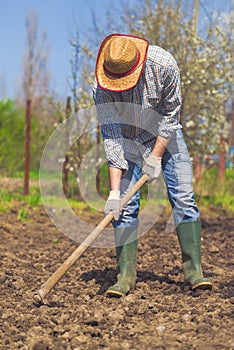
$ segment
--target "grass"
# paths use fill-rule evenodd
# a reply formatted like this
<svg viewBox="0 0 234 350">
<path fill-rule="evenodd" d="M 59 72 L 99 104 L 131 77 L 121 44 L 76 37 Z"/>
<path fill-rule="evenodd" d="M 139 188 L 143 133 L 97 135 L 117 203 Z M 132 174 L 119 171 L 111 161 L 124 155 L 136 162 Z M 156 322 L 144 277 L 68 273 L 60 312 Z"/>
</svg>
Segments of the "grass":
<svg viewBox="0 0 234 350">
<path fill-rule="evenodd" d="M 0 189 L 0 212 L 5 212 L 9 210 L 10 208 L 14 206 L 15 201 L 22 204 L 23 205 L 27 205 L 30 207 L 34 208 L 38 207 L 38 205 L 42 203 L 42 199 L 38 187 L 32 187 L 31 190 L 30 188 L 31 192 L 29 195 L 25 196 L 21 193 L 22 191 L 21 189 L 17 189 L 17 191 L 13 193 L 10 190 L 6 189 Z"/>
<path fill-rule="evenodd" d="M 39 174 L 38 170 L 31 170 L 30 173 L 30 180 L 38 180 L 39 178 Z M 24 177 L 24 171 L 17 171 L 13 173 L 12 173 L 10 177 L 18 178 L 23 179 Z"/>
<path fill-rule="evenodd" d="M 18 214 L 17 218 L 22 221 L 27 221 L 28 219 L 28 212 L 26 208 L 22 206 L 21 206 L 18 212 Z"/>
<path fill-rule="evenodd" d="M 206 209 L 209 209 L 219 211 L 225 211 L 229 213 L 234 213 L 234 169 L 232 168 L 226 170 L 225 179 L 221 180 L 218 177 L 218 171 L 214 168 L 215 169 L 206 170 L 203 175 L 200 185 L 195 185 L 195 190 L 197 202 Z"/>
</svg>

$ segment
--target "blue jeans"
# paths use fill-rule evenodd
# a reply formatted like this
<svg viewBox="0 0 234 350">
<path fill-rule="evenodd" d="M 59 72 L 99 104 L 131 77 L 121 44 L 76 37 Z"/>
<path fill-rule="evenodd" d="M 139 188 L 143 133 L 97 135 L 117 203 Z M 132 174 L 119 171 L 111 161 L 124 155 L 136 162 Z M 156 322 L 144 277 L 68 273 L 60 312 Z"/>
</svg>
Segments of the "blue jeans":
<svg viewBox="0 0 234 350">
<path fill-rule="evenodd" d="M 185 143 L 182 131 L 179 130 L 173 134 L 164 153 L 162 160 L 162 170 L 167 190 L 168 196 L 172 209 L 175 226 L 182 222 L 191 221 L 196 221 L 199 217 L 199 210 L 195 202 L 192 181 L 192 167 L 186 144 Z M 138 191 L 127 204 L 123 212 L 118 221 L 113 221 L 113 226 L 116 228 L 134 226 L 138 227 L 138 216 L 140 204 L 140 191 Z M 122 178 L 120 191 L 122 196 L 141 176 L 143 169 L 131 161 L 128 161 L 129 168 Z"/>
</svg>

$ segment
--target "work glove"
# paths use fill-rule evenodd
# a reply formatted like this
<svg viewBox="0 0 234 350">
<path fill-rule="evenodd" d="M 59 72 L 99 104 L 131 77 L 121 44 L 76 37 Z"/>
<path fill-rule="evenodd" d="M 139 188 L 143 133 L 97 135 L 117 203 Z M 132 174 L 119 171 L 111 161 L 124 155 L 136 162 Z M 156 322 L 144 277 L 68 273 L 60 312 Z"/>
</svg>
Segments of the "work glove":
<svg viewBox="0 0 234 350">
<path fill-rule="evenodd" d="M 143 168 L 142 171 L 143 174 L 147 174 L 148 175 L 148 179 L 147 182 L 150 183 L 154 180 L 158 178 L 161 172 L 162 167 L 161 162 L 162 164 L 162 158 L 160 157 L 156 157 L 151 154 L 148 158 L 147 157 L 146 163 Z"/>
<path fill-rule="evenodd" d="M 113 212 L 114 216 L 114 220 L 116 221 L 119 219 L 121 211 L 121 206 L 120 191 L 118 190 L 111 190 L 108 198 L 105 205 L 104 210 L 105 215 L 106 215 L 111 212 Z"/>
</svg>

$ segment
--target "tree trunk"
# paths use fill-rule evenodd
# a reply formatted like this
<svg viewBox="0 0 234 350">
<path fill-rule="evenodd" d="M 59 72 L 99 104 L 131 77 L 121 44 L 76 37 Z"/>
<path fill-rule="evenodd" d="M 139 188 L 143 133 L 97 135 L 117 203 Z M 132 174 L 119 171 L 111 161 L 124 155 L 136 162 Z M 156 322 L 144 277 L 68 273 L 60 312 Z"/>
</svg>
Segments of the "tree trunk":
<svg viewBox="0 0 234 350">
<path fill-rule="evenodd" d="M 24 195 L 28 195 L 29 193 L 29 182 L 30 162 L 30 144 L 31 124 L 31 101 L 29 98 L 26 103 L 26 122 L 25 141 L 25 163 L 24 182 Z"/>
<path fill-rule="evenodd" d="M 223 180 L 225 177 L 225 140 L 223 136 L 220 136 L 220 142 L 219 157 L 218 174 L 219 180 Z"/>
<path fill-rule="evenodd" d="M 195 157 L 194 155 L 194 175 L 195 181 L 198 185 L 201 181 L 202 177 L 202 164 L 200 160 L 200 158 L 197 154 Z"/>
<path fill-rule="evenodd" d="M 65 197 L 67 197 L 68 193 L 68 185 L 69 163 L 69 158 L 68 154 L 66 154 L 63 166 L 63 189 Z M 66 119 L 68 119 L 70 115 L 71 108 L 70 104 L 71 98 L 69 97 L 67 98 L 66 109 Z M 67 150 L 69 146 L 69 131 L 70 130 L 66 129 L 66 134 Z M 67 129 L 67 126 L 66 127 Z"/>
</svg>

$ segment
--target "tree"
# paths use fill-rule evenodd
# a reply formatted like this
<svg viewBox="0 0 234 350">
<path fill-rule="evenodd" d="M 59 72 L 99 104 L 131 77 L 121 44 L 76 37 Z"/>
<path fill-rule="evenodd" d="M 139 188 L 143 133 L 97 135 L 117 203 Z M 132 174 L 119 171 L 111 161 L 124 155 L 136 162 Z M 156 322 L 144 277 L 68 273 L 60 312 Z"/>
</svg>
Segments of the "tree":
<svg viewBox="0 0 234 350">
<path fill-rule="evenodd" d="M 39 37 L 39 18 L 37 12 L 28 12 L 26 15 L 26 46 L 23 58 L 22 80 L 22 89 L 20 89 L 20 99 L 24 104 L 26 100 L 31 100 L 33 104 L 34 108 L 41 106 L 41 104 L 47 93 L 50 74 L 48 68 L 48 56 L 49 50 L 47 40 L 47 35 L 44 31 Z"/>
<path fill-rule="evenodd" d="M 84 47 L 81 46 L 79 38 L 79 32 L 76 30 L 74 34 L 70 34 L 70 38 L 68 40 L 71 48 L 70 69 L 70 73 L 68 77 L 68 84 L 70 89 L 70 93 L 66 100 L 66 106 L 62 106 L 56 102 L 54 98 L 50 98 L 50 104 L 53 109 L 58 111 L 53 115 L 58 116 L 57 123 L 63 123 L 66 127 L 66 141 L 67 151 L 64 157 L 63 171 L 64 189 L 65 194 L 68 195 L 68 174 L 70 173 L 74 174 L 77 182 L 79 183 L 79 167 L 84 156 L 93 144 L 94 140 L 92 133 L 88 133 L 86 129 L 90 129 L 90 119 L 93 117 L 88 113 L 84 113 L 85 108 L 92 106 L 93 102 L 89 92 L 90 72 L 88 68 L 89 63 L 87 59 L 88 55 Z M 77 135 L 81 136 L 77 139 Z"/>
<path fill-rule="evenodd" d="M 39 120 L 43 128 L 39 128 L 37 136 L 38 146 L 42 143 L 44 144 L 44 141 L 41 136 L 44 132 L 44 123 L 47 127 L 47 119 L 44 113 L 42 113 L 42 105 L 48 89 L 48 83 L 49 75 L 47 66 L 48 56 L 48 49 L 46 33 L 45 32 L 39 37 L 38 33 L 39 19 L 36 12 L 28 12 L 26 16 L 26 47 L 23 59 L 22 87 L 20 90 L 20 95 L 18 102 L 22 105 L 26 105 L 26 120 L 25 151 L 25 166 L 24 189 L 24 194 L 27 195 L 29 191 L 29 176 L 30 164 L 31 144 L 31 115 L 34 111 L 35 116 L 40 116 Z"/>
<path fill-rule="evenodd" d="M 8 99 L 4 99 L 0 101 L 0 142 L 1 146 L 0 163 L 0 169 L 1 173 L 5 173 L 7 175 L 13 175 L 17 172 L 21 172 L 24 168 L 24 144 L 25 116 L 25 112 L 24 108 L 20 108 L 13 100 Z M 39 165 L 40 159 L 40 153 L 41 149 L 38 146 L 38 139 L 35 137 L 32 138 L 31 148 L 34 155 L 31 161 L 31 170 L 37 170 Z M 32 135 L 37 135 L 40 127 L 35 119 L 32 119 L 32 123 L 31 127 Z"/>
<path fill-rule="evenodd" d="M 230 96 L 230 82 L 233 76 L 233 68 L 231 65 L 231 53 L 234 47 L 230 45 L 230 33 L 221 32 L 218 26 L 218 20 L 205 23 L 200 34 L 197 30 L 198 2 L 194 2 L 194 9 L 197 11 L 191 11 L 192 4 L 186 8 L 185 4 L 181 1 L 176 1 L 158 0 L 156 4 L 150 0 L 145 0 L 145 3 L 141 4 L 141 11 L 138 7 L 132 12 L 129 8 L 126 13 L 125 18 L 131 33 L 148 38 L 151 44 L 156 44 L 171 52 L 177 61 L 181 72 L 181 82 L 183 101 L 181 113 L 181 122 L 185 127 L 184 132 L 192 155 L 216 152 L 219 145 L 219 140 L 220 130 L 224 130 L 226 126 L 226 113 L 225 108 L 227 101 Z"/>
<path fill-rule="evenodd" d="M 16 108 L 14 101 L 8 99 L 4 99 L 0 101 L 0 142 L 1 146 L 0 163 L 0 169 L 1 173 L 5 173 L 7 175 L 16 171 L 22 170 L 23 162 L 19 160 L 23 159 L 23 141 L 22 133 L 24 126 L 24 120 L 22 117 L 22 112 Z"/>
<path fill-rule="evenodd" d="M 92 40 L 87 40 L 95 50 L 94 60 L 96 55 L 96 48 L 100 43 L 101 39 L 112 31 L 129 33 L 147 38 L 151 44 L 158 45 L 172 53 L 178 63 L 181 75 L 181 85 L 183 100 L 181 112 L 181 122 L 184 127 L 184 132 L 190 153 L 193 157 L 197 156 L 201 159 L 207 154 L 218 153 L 221 136 L 226 139 L 230 125 L 226 108 L 228 101 L 233 94 L 233 62 L 232 58 L 233 48 L 233 16 L 228 14 L 223 18 L 219 16 L 210 17 L 205 21 L 201 21 L 198 0 L 183 1 L 165 0 L 134 1 L 134 7 L 123 2 L 122 22 L 118 24 L 107 15 L 107 24 L 102 24 L 102 30 L 98 27 L 98 23 L 93 14 L 93 31 L 89 31 L 89 39 L 92 32 Z M 93 52 L 91 47 L 86 47 L 87 52 Z M 109 28 L 107 32 L 104 28 Z"/>
</svg>

